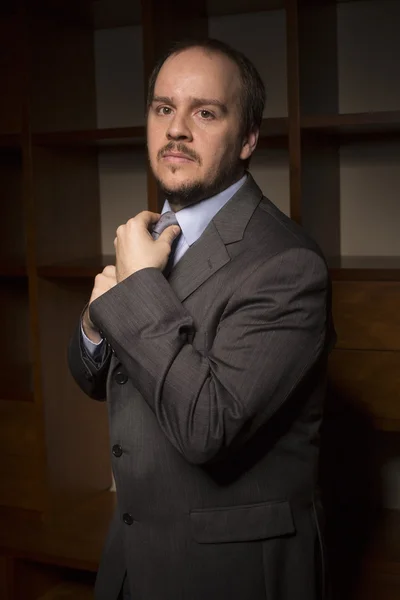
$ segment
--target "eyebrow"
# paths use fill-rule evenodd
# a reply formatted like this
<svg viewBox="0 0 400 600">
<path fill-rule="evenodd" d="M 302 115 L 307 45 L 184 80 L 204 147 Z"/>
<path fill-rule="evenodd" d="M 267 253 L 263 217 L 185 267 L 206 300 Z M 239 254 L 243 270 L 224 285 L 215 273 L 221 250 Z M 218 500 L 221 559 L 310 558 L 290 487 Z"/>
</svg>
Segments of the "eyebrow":
<svg viewBox="0 0 400 600">
<path fill-rule="evenodd" d="M 215 106 L 219 108 L 223 114 L 227 114 L 228 110 L 226 105 L 222 102 L 218 100 L 214 99 L 200 98 L 191 98 L 191 105 L 195 108 L 201 106 Z M 154 96 L 151 103 L 158 102 L 168 104 L 174 106 L 173 98 L 164 96 Z"/>
</svg>

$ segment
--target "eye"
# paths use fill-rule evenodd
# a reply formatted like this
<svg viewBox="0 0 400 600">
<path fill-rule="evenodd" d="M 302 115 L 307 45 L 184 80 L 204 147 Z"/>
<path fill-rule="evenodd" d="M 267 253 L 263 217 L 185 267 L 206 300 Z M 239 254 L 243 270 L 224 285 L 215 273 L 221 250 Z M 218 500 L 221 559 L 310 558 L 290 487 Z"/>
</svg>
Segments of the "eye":
<svg viewBox="0 0 400 600">
<path fill-rule="evenodd" d="M 157 108 L 157 114 L 162 115 L 169 115 L 172 113 L 172 109 L 170 107 L 166 106 L 162 106 Z"/>
<path fill-rule="evenodd" d="M 215 118 L 215 115 L 209 111 L 204 109 L 202 109 L 199 114 L 200 114 L 201 118 L 207 120 L 211 120 Z"/>
</svg>

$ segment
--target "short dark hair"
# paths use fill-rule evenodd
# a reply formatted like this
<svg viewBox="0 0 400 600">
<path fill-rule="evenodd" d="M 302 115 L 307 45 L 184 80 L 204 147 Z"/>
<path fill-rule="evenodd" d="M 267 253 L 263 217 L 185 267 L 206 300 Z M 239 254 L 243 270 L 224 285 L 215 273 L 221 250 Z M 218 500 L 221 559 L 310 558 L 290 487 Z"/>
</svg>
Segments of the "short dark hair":
<svg viewBox="0 0 400 600">
<path fill-rule="evenodd" d="M 215 39 L 210 38 L 202 40 L 184 40 L 174 44 L 169 49 L 158 61 L 153 70 L 149 79 L 147 103 L 149 109 L 153 100 L 156 80 L 161 69 L 166 60 L 171 56 L 192 48 L 200 48 L 212 53 L 219 53 L 228 57 L 231 61 L 235 63 L 239 70 L 241 81 L 241 95 L 240 100 L 242 119 L 242 134 L 246 135 L 260 128 L 262 120 L 266 97 L 265 87 L 261 78 L 257 70 L 250 60 L 243 54 L 225 43 Z"/>
</svg>

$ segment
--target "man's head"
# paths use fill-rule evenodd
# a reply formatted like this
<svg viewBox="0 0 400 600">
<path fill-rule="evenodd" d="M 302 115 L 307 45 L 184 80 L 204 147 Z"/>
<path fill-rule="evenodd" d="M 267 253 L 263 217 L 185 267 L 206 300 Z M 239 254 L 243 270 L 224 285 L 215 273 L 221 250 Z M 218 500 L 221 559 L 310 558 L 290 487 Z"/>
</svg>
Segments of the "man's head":
<svg viewBox="0 0 400 600">
<path fill-rule="evenodd" d="M 251 156 L 256 146 L 265 102 L 265 90 L 261 79 L 255 68 L 245 56 L 219 41 L 207 40 L 203 42 L 188 42 L 175 46 L 156 66 L 149 81 L 147 133 L 149 155 L 152 171 L 174 208 L 181 208 L 217 194 L 239 179 L 247 167 Z"/>
</svg>

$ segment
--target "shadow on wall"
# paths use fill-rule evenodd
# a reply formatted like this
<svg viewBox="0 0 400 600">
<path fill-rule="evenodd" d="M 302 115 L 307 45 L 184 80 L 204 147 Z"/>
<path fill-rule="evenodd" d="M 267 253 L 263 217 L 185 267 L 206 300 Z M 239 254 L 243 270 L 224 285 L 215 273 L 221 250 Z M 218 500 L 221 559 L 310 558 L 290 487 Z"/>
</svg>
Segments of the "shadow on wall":
<svg viewBox="0 0 400 600">
<path fill-rule="evenodd" d="M 353 597 L 358 581 L 363 558 L 379 517 L 382 495 L 379 464 L 376 449 L 376 431 L 369 416 L 331 382 L 328 383 L 325 418 L 322 430 L 321 445 L 320 482 L 326 518 L 326 527 L 325 531 L 329 572 L 334 600 L 347 600 Z"/>
</svg>

